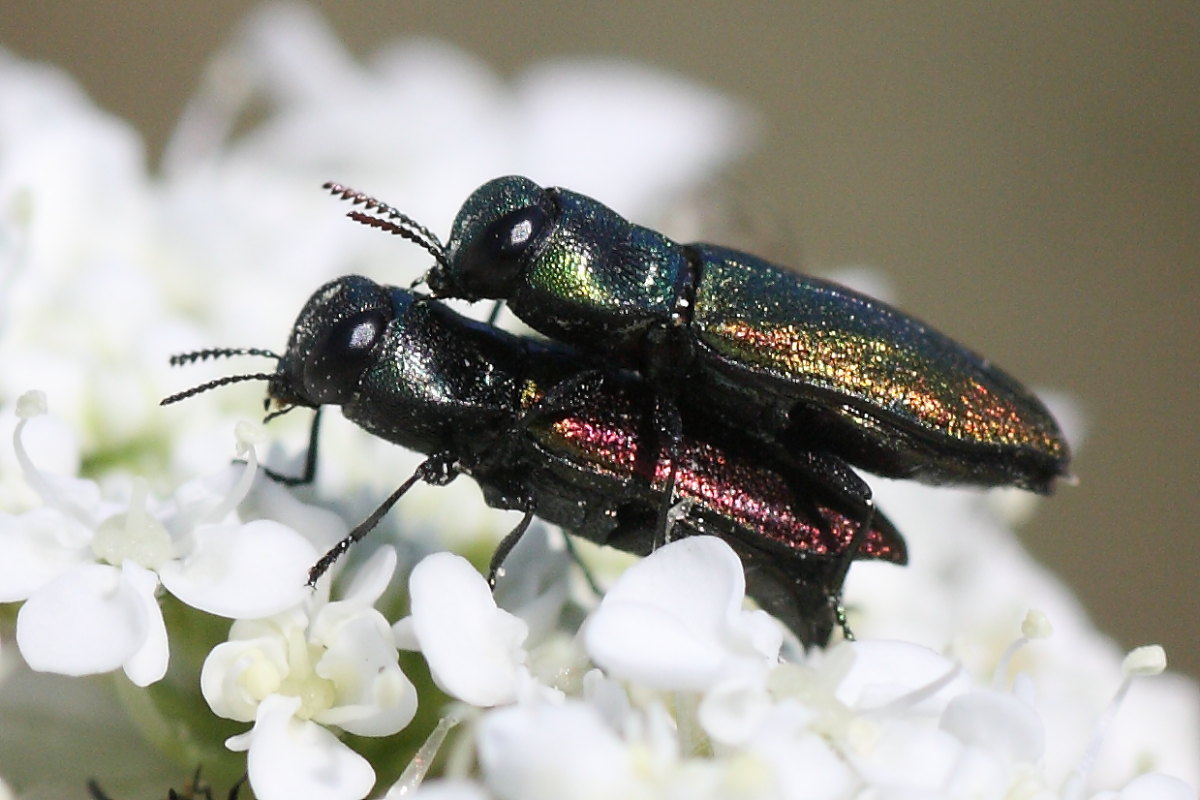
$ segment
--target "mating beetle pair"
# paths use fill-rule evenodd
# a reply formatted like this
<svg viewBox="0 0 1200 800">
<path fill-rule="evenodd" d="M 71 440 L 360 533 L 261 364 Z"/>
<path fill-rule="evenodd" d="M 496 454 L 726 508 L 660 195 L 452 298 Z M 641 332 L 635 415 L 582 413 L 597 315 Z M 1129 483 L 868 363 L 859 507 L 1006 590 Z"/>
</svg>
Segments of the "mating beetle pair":
<svg viewBox="0 0 1200 800">
<path fill-rule="evenodd" d="M 905 562 L 904 541 L 871 502 L 869 490 L 848 465 L 934 483 L 1007 484 L 1047 493 L 1055 477 L 1067 474 L 1067 447 L 1052 417 L 1030 392 L 967 349 L 889 306 L 835 285 L 788 272 L 746 254 L 709 245 L 682 245 L 627 221 L 592 199 L 560 189 L 544 190 L 523 178 L 501 178 L 483 186 L 465 202 L 444 248 L 429 231 L 389 206 L 333 184 L 329 188 L 366 208 L 349 216 L 417 242 L 438 261 L 426 278 L 436 297 L 498 298 L 553 342 L 539 343 L 464 319 L 435 301 L 354 276 L 320 288 L 302 312 L 275 373 L 225 378 L 168 400 L 238 379 L 269 379 L 269 397 L 278 407 L 340 405 L 348 417 L 375 435 L 432 456 L 375 513 L 317 566 L 321 571 L 417 480 L 442 483 L 465 471 L 478 480 L 490 505 L 526 512 L 492 560 L 495 568 L 535 513 L 577 535 L 642 554 L 665 536 L 663 510 L 683 499 L 672 533 L 714 533 L 728 540 L 744 559 L 750 593 L 811 645 L 828 641 L 846 568 L 858 556 Z"/>
</svg>

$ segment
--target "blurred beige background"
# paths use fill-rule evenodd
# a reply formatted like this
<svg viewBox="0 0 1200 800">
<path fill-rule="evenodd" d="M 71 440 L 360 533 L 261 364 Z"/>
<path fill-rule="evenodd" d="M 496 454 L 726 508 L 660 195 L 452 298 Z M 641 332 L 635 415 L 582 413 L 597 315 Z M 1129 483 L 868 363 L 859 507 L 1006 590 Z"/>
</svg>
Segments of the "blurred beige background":
<svg viewBox="0 0 1200 800">
<path fill-rule="evenodd" d="M 441 37 L 471 50 L 505 73 L 552 55 L 616 54 L 680 72 L 741 98 L 762 114 L 764 145 L 730 173 L 739 198 L 813 268 L 865 263 L 887 270 L 903 307 L 998 361 L 1026 382 L 1076 395 L 1090 420 L 1089 436 L 1074 465 L 1081 482 L 1044 503 L 1025 533 L 1027 544 L 1079 590 L 1091 611 L 1125 646 L 1161 641 L 1175 667 L 1200 676 L 1198 631 L 1200 383 L 1197 275 L 1200 271 L 1200 5 L 1193 2 L 1130 3 L 958 2 L 754 4 L 715 2 L 604 3 L 558 2 L 490 3 L 421 1 L 326 4 L 325 12 L 351 48 L 364 54 L 384 39 L 411 33 Z M 0 42 L 25 57 L 54 62 L 69 70 L 102 106 L 139 126 L 157 153 L 208 57 L 250 6 L 249 2 L 6 2 L 0 9 Z"/>
</svg>

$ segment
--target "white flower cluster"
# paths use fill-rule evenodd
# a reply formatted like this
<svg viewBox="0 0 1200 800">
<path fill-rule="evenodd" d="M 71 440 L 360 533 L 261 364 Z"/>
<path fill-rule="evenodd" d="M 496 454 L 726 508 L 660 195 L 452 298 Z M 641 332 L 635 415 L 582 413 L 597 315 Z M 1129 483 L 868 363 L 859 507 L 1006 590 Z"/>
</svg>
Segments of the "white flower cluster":
<svg viewBox="0 0 1200 800">
<path fill-rule="evenodd" d="M 227 740 L 230 749 L 247 751 L 250 783 L 259 797 L 364 798 L 376 780 L 371 764 L 341 743 L 326 725 L 362 736 L 380 737 L 395 734 L 409 724 L 418 708 L 416 690 L 397 664 L 397 652 L 387 620 L 373 607 L 394 575 L 396 551 L 384 547 L 362 569 L 342 600 L 326 603 L 314 601 L 268 618 L 237 621 L 231 629 L 229 640 L 210 651 L 200 677 L 203 694 L 214 713 L 226 718 L 255 723 L 251 731 Z"/>
<path fill-rule="evenodd" d="M 1104 707 L 1124 676 L 1163 669 L 1153 649 L 1126 665 L 1059 584 L 1027 559 L 1009 530 L 1013 510 L 973 493 L 877 483 L 881 503 L 909 538 L 913 567 L 856 564 L 847 587 L 854 629 L 872 638 L 805 654 L 770 616 L 745 609 L 740 562 L 718 539 L 682 539 L 623 571 L 631 559 L 585 548 L 584 558 L 610 588 L 600 601 L 586 589 L 558 534 L 536 525 L 511 554 L 496 594 L 458 550 L 485 561 L 506 520 L 473 499 L 466 479 L 403 503 L 404 537 L 306 589 L 307 568 L 411 470 L 416 459 L 334 422 L 323 433 L 321 496 L 304 501 L 258 474 L 259 426 L 237 425 L 237 462 L 197 481 L 229 458 L 220 431 L 262 398 L 233 388 L 193 402 L 187 415 L 160 410 L 167 354 L 220 344 L 277 344 L 309 291 L 330 277 L 354 270 L 402 285 L 424 267 L 420 251 L 348 224 L 317 187 L 332 178 L 399 201 L 419 220 L 446 221 L 474 186 L 508 171 L 598 195 L 640 220 L 663 209 L 746 143 L 746 112 L 690 83 L 626 64 L 557 61 L 503 83 L 465 55 L 429 41 L 393 45 L 365 68 L 349 58 L 313 13 L 275 6 L 256 15 L 215 62 L 170 145 L 159 177 L 147 175 L 136 136 L 94 109 L 66 77 L 0 51 L 0 422 L 13 441 L 0 451 L 0 772 L 0 798 L 46 789 L 18 751 L 57 712 L 62 723 L 46 739 L 78 737 L 71 706 L 22 717 L 12 687 L 26 669 L 75 676 L 117 672 L 129 678 L 117 692 L 155 744 L 181 754 L 218 716 L 236 727 L 219 737 L 259 798 L 662 798 L 1187 798 L 1199 777 L 1200 693 L 1178 675 L 1139 682 L 1119 706 Z M 1009 647 L 1030 605 L 1045 609 L 1058 630 L 1028 647 Z M 168 683 L 179 698 L 181 680 L 196 702 L 161 704 L 171 716 L 143 721 Z M 267 109 L 257 123 L 235 136 L 252 101 Z M 1032 617 L 1025 638 L 1046 633 Z"/>
<path fill-rule="evenodd" d="M 473 751 L 475 769 L 422 786 L 415 796 L 440 798 L 818 798 L 883 797 L 974 798 L 1082 798 L 1080 768 L 1061 793 L 1047 783 L 1043 725 L 1028 676 L 1018 676 L 1011 688 L 977 686 L 958 663 L 920 645 L 893 641 L 849 642 L 793 660 L 781 658 L 784 631 L 762 612 L 743 610 L 744 586 L 741 562 L 719 538 L 699 537 L 673 542 L 630 568 L 615 583 L 569 646 L 553 638 L 520 646 L 525 630 L 520 619 L 495 606 L 479 573 L 461 558 L 446 554 L 427 557 L 412 573 L 413 617 L 396 625 L 405 640 L 412 631 L 440 687 L 470 706 L 505 706 L 469 717 L 470 737 L 460 748 Z M 1150 773 L 1130 782 L 1120 797 L 1190 798 L 1184 782 Z M 1165 664 L 1160 648 L 1145 648 L 1131 656 L 1130 675 L 1159 673 Z M 1047 635 L 1045 619 L 1033 614 L 1026 625 L 1028 637 Z M 407 796 L 415 777 L 407 774 L 388 796 Z"/>
<path fill-rule="evenodd" d="M 158 681 L 166 670 L 167 634 L 155 595 L 158 583 L 188 605 L 239 620 L 206 658 L 198 680 L 212 713 L 253 726 L 225 743 L 246 755 L 250 783 L 259 797 L 352 800 L 369 795 L 377 779 L 371 763 L 338 739 L 337 730 L 369 737 L 394 736 L 413 721 L 419 692 L 398 665 L 398 649 L 420 651 L 438 688 L 462 704 L 434 733 L 432 741 L 387 796 L 490 798 L 644 797 L 851 798 L 870 788 L 876 796 L 1081 798 L 1104 730 L 1059 789 L 1047 765 L 1046 732 L 1034 681 L 1023 673 L 1006 686 L 1005 673 L 1019 646 L 1050 633 L 1044 617 L 1030 615 L 1022 638 L 1001 657 L 992 687 L 977 684 L 959 662 L 915 643 L 879 640 L 848 643 L 804 655 L 765 612 L 744 610 L 744 578 L 739 557 L 720 539 L 699 536 L 674 542 L 625 570 L 576 631 L 566 621 L 571 561 L 551 551 L 546 528 L 536 528 L 515 550 L 499 594 L 513 610 L 501 609 L 481 574 L 463 557 L 439 552 L 423 559 L 409 576 L 411 614 L 391 625 L 375 606 L 394 577 L 396 550 L 384 546 L 356 570 L 339 600 L 303 590 L 303 577 L 318 551 L 303 535 L 276 521 L 239 522 L 231 510 L 245 496 L 257 462 L 244 425 L 241 449 L 248 461 L 222 497 L 203 481 L 183 487 L 169 502 L 152 505 L 136 488 L 105 506 L 91 482 L 56 480 L 36 469 L 20 438 L 28 419 L 45 410 L 37 393 L 22 397 L 14 450 L 45 505 L 18 516 L 0 516 L 0 598 L 24 601 L 17 618 L 17 643 L 32 668 L 80 676 L 122 667 L 138 686 Z M 1149 772 L 1108 797 L 1189 798 L 1186 783 Z M 421 785 L 436 750 L 454 722 L 460 726 L 444 778 Z M 1144 648 L 1126 660 L 1125 674 L 1158 674 L 1166 664 L 1160 649 Z"/>
<path fill-rule="evenodd" d="M 159 585 L 193 608 L 229 618 L 257 618 L 289 609 L 305 599 L 304 579 L 319 550 L 301 534 L 272 520 L 239 521 L 234 511 L 248 493 L 256 471 L 254 447 L 243 437 L 256 433 L 249 425 L 242 427 L 242 452 L 249 458 L 235 484 L 219 496 L 219 481 L 200 480 L 185 485 L 165 503 L 151 499 L 143 480 L 128 481 L 106 499 L 93 481 L 62 478 L 39 471 L 23 446 L 22 433 L 30 419 L 46 412 L 44 396 L 38 391 L 19 398 L 13 450 L 29 484 L 41 497 L 43 505 L 20 515 L 0 514 L 0 602 L 22 601 L 15 632 L 24 659 L 33 669 L 69 675 L 94 674 L 122 668 L 134 684 L 144 687 L 164 677 L 168 663 L 167 633 L 155 592 Z"/>
</svg>

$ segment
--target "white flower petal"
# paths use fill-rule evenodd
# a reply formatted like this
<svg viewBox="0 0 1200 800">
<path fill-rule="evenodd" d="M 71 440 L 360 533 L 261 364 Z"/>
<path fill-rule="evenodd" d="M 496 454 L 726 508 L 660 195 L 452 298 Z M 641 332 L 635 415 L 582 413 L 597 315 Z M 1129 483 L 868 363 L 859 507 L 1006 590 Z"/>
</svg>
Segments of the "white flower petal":
<svg viewBox="0 0 1200 800">
<path fill-rule="evenodd" d="M 405 651 L 420 651 L 420 644 L 416 637 L 412 617 L 408 616 L 399 620 L 392 625 L 393 641 L 397 649 Z"/>
<path fill-rule="evenodd" d="M 410 796 L 414 800 L 490 800 L 492 796 L 480 784 L 463 779 L 442 779 L 425 782 Z M 404 800 L 406 795 L 389 791 L 383 800 Z"/>
<path fill-rule="evenodd" d="M 755 731 L 752 739 L 746 743 L 745 750 L 770 765 L 780 796 L 789 800 L 830 800 L 852 796 L 850 791 L 857 779 L 841 755 L 832 748 L 826 738 L 813 731 L 810 711 L 793 706 L 781 706 Z"/>
<path fill-rule="evenodd" d="M 343 626 L 368 616 L 379 629 L 381 637 L 391 641 L 392 637 L 385 619 L 371 606 L 387 588 L 395 569 L 397 560 L 394 548 L 385 546 L 373 553 L 369 559 L 359 567 L 350 586 L 344 595 L 344 599 L 319 605 L 309 624 L 309 640 L 328 647 L 338 640 Z M 328 585 L 328 581 L 322 581 L 321 585 Z"/>
<path fill-rule="evenodd" d="M 71 675 L 83 675 L 107 672 L 122 666 L 145 642 L 148 628 L 145 605 L 137 594 L 121 581 L 121 569 L 107 565 L 87 564 L 67 571 L 32 595 L 18 612 L 16 639 L 26 662 L 35 670 Z"/>
<path fill-rule="evenodd" d="M 524 670 L 525 653 L 521 646 L 528 632 L 523 621 L 497 607 L 485 580 L 465 558 L 449 553 L 438 553 L 425 558 L 414 568 L 410 581 L 413 629 L 436 683 L 448 693 L 472 705 L 489 706 L 511 702 L 516 698 Z"/>
<path fill-rule="evenodd" d="M 952 735 L 906 718 L 887 720 L 877 725 L 861 719 L 857 721 L 850 735 L 849 761 L 866 783 L 875 785 L 901 787 L 910 791 L 934 793 L 950 779 L 963 751 L 963 747 Z"/>
<path fill-rule="evenodd" d="M 346 521 L 332 510 L 304 502 L 290 489 L 273 481 L 260 479 L 248 498 L 239 509 L 244 519 L 259 518 L 271 519 L 299 533 L 310 542 L 319 553 L 324 553 L 343 536 L 347 529 Z"/>
<path fill-rule="evenodd" d="M 776 658 L 782 643 L 782 630 L 763 613 L 742 611 L 745 586 L 742 562 L 725 543 L 715 537 L 701 536 L 684 538 L 659 549 L 625 572 L 604 598 L 585 626 L 585 646 L 595 662 L 613 674 L 662 689 L 704 689 L 740 670 L 765 670 Z"/>
<path fill-rule="evenodd" d="M 1014 776 L 1024 774 L 1038 775 L 1036 769 L 1029 765 L 1010 770 L 1006 759 L 1001 755 L 979 747 L 966 746 L 960 753 L 946 784 L 942 788 L 943 795 L 954 798 L 968 798 L 985 797 L 998 794 L 998 787 L 1006 787 L 1015 782 Z"/>
<path fill-rule="evenodd" d="M 870 641 L 859 640 L 845 645 L 855 656 L 848 672 L 838 684 L 836 694 L 838 700 L 852 707 L 867 709 L 881 707 L 942 680 L 957 668 L 956 663 L 928 648 L 908 642 L 874 640 Z M 948 699 L 970 685 L 965 675 L 958 674 L 954 679 L 934 693 L 932 697 L 920 700 L 913 709 L 936 714 L 940 712 Z"/>
<path fill-rule="evenodd" d="M 185 603 L 206 612 L 229 618 L 258 618 L 273 615 L 303 601 L 310 593 L 306 586 L 307 572 L 318 556 L 311 544 L 295 531 L 271 520 L 256 520 L 241 526 L 201 525 L 193 532 L 193 549 L 181 560 L 162 565 L 160 573 L 165 588 Z"/>
<path fill-rule="evenodd" d="M 612 675 L 664 690 L 701 690 L 718 682 L 727 663 L 727 652 L 714 637 L 698 635 L 675 616 L 652 607 L 613 603 L 602 607 L 589 621 L 585 631 L 587 649 L 593 660 Z"/>
<path fill-rule="evenodd" d="M 293 715 L 300 705 L 299 698 L 271 695 L 260 704 L 249 742 L 247 763 L 250 783 L 256 796 L 264 800 L 358 800 L 366 795 L 375 781 L 374 771 L 368 762 L 318 724 L 296 719 Z"/>
<path fill-rule="evenodd" d="M 600 669 L 591 669 L 585 675 L 583 681 L 583 696 L 599 714 L 605 723 L 614 730 L 618 730 L 630 714 L 632 707 L 628 693 L 623 685 L 607 676 Z"/>
<path fill-rule="evenodd" d="M 88 544 L 91 533 L 72 517 L 54 509 L 39 508 L 18 516 L 0 514 L 0 602 L 12 602 L 26 599 L 37 589 L 70 568 L 92 560 Z"/>
<path fill-rule="evenodd" d="M 1091 800 L 1195 800 L 1196 792 L 1185 782 L 1173 777 L 1159 773 L 1147 773 L 1132 779 L 1120 792 L 1104 792 L 1094 796 Z"/>
<path fill-rule="evenodd" d="M 222 503 L 231 492 L 245 470 L 244 464 L 231 463 L 225 465 L 216 471 L 180 484 L 173 492 L 171 497 L 172 513 L 163 521 L 175 537 L 184 537 Z"/>
<path fill-rule="evenodd" d="M 390 631 L 381 615 L 371 610 L 376 619 L 365 613 L 339 627 L 337 635 L 315 667 L 316 674 L 333 681 L 337 691 L 337 706 L 314 717 L 321 724 L 334 724 L 351 733 L 366 736 L 389 736 L 404 728 L 412 720 L 417 708 L 417 691 L 398 665 L 396 649 L 392 642 Z"/>
<path fill-rule="evenodd" d="M 161 679 L 165 675 L 169 661 L 169 650 L 166 626 L 155 593 L 159 582 L 154 573 L 127 560 L 121 567 L 121 582 L 141 604 L 145 621 L 145 634 L 140 646 L 123 665 L 125 673 L 135 685 L 145 687 Z"/>
<path fill-rule="evenodd" d="M 762 681 L 746 681 L 732 680 L 717 685 L 705 693 L 698 710 L 698 717 L 705 731 L 716 741 L 726 744 L 740 744 L 752 735 L 771 710 L 772 702 Z"/>
<path fill-rule="evenodd" d="M 1045 735 L 1042 723 L 1035 711 L 1012 695 L 991 691 L 976 691 L 959 695 L 950 701 L 941 717 L 940 728 L 953 734 L 966 744 L 977 746 L 1012 763 L 1036 764 L 1043 756 Z"/>
<path fill-rule="evenodd" d="M 397 565 L 397 554 L 395 548 L 390 546 L 383 546 L 374 552 L 369 559 L 357 569 L 349 586 L 342 596 L 342 602 L 364 606 L 372 606 L 383 595 L 391 581 Z"/>
<path fill-rule="evenodd" d="M 277 691 L 289 670 L 285 641 L 281 636 L 265 635 L 255 638 L 240 639 L 219 644 L 206 657 L 200 677 L 202 696 L 216 715 L 246 723 L 254 720 L 260 700 Z"/>
<path fill-rule="evenodd" d="M 611 798 L 653 797 L 639 783 L 635 772 L 633 754 L 602 721 L 595 709 L 577 701 L 560 706 L 541 704 L 511 706 L 488 713 L 480 724 L 477 740 L 480 760 L 487 785 L 502 798 L 529 800 L 559 800 L 570 797 Z"/>
</svg>

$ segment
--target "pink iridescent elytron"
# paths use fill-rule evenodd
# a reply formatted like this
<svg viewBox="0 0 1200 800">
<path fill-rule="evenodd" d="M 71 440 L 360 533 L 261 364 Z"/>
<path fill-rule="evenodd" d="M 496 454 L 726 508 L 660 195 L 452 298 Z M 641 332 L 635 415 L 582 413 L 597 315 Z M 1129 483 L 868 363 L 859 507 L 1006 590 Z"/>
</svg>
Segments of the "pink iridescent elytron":
<svg viewBox="0 0 1200 800">
<path fill-rule="evenodd" d="M 684 437 L 677 457 L 675 497 L 694 502 L 688 517 L 702 530 L 705 511 L 733 520 L 742 527 L 797 552 L 820 556 L 836 556 L 844 552 L 854 535 L 858 521 L 821 503 L 813 506 L 825 522 L 824 528 L 814 523 L 805 509 L 796 508 L 796 491 L 779 472 L 741 454 L 731 454 L 708 443 Z M 657 491 L 665 487 L 671 465 L 662 446 L 653 453 L 642 453 L 642 438 L 627 421 L 633 418 L 631 403 L 616 406 L 568 416 L 533 432 L 543 447 L 589 463 L 598 471 L 627 480 L 645 481 Z M 906 557 L 903 543 L 873 527 L 858 556 L 902 563 Z"/>
</svg>

